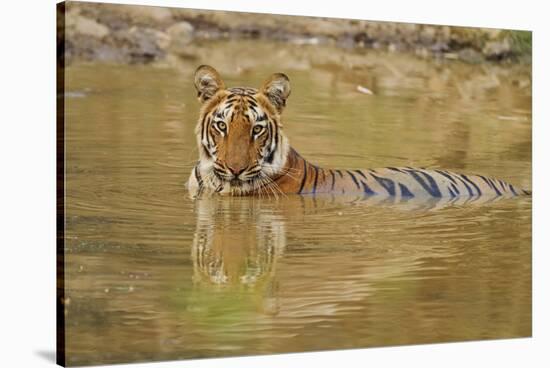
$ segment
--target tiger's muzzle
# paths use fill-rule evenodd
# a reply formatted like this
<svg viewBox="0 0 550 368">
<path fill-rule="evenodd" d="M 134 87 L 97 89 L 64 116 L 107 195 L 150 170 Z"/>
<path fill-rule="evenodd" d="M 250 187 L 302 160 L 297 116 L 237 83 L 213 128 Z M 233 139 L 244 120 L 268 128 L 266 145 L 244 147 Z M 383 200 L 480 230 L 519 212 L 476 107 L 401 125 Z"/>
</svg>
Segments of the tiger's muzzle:
<svg viewBox="0 0 550 368">
<path fill-rule="evenodd" d="M 240 186 L 245 183 L 249 183 L 254 181 L 255 179 L 259 177 L 262 169 L 260 165 L 257 164 L 249 167 L 235 169 L 235 168 L 220 164 L 216 162 L 213 167 L 214 173 L 220 180 L 228 182 L 233 186 Z"/>
</svg>

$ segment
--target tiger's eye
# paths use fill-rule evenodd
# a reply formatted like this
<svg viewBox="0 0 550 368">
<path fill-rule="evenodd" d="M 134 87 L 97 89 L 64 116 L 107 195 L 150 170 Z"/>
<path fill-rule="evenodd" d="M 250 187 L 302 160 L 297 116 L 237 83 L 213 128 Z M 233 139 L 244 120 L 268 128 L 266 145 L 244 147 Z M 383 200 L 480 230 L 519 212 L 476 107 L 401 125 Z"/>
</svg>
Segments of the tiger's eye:
<svg viewBox="0 0 550 368">
<path fill-rule="evenodd" d="M 255 134 L 259 134 L 263 129 L 263 127 L 259 125 L 257 125 L 253 127 L 253 133 Z"/>
<path fill-rule="evenodd" d="M 217 125 L 220 130 L 225 131 L 226 127 L 226 124 L 223 122 L 218 122 Z"/>
</svg>

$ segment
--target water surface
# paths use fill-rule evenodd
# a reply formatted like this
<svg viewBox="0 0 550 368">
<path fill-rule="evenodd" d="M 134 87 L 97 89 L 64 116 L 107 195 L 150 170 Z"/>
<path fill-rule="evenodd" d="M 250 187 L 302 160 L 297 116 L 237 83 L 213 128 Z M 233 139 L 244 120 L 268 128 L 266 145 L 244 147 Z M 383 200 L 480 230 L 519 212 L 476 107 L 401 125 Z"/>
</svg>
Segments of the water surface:
<svg viewBox="0 0 550 368">
<path fill-rule="evenodd" d="M 68 364 L 76 365 L 336 349 L 531 336 L 531 199 L 525 198 L 459 206 L 404 206 L 372 203 L 351 198 L 298 196 L 276 198 L 189 198 L 184 185 L 197 157 L 194 132 L 199 106 L 191 80 L 195 66 L 207 62 L 218 68 L 230 85 L 258 86 L 272 72 L 283 71 L 291 77 L 292 91 L 284 116 L 285 130 L 293 146 L 307 159 L 324 167 L 361 168 L 388 166 L 414 166 L 442 168 L 499 177 L 526 188 L 531 188 L 531 114 L 530 69 L 524 66 L 468 65 L 450 61 L 425 60 L 410 56 L 314 47 L 269 45 L 256 49 L 250 41 L 198 46 L 194 56 L 152 65 L 73 64 L 67 69 L 66 122 L 66 335 Z M 373 90 L 374 96 L 357 92 L 358 84 Z M 274 50 L 273 57 L 259 64 L 258 57 Z M 234 49 L 249 53 L 240 60 Z"/>
</svg>

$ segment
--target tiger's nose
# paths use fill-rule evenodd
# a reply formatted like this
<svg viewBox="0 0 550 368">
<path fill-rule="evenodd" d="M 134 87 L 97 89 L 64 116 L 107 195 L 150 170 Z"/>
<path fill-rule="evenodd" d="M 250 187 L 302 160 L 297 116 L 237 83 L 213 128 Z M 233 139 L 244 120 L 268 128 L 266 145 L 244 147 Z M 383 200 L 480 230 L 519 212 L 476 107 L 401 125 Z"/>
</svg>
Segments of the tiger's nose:
<svg viewBox="0 0 550 368">
<path fill-rule="evenodd" d="M 236 167 L 232 167 L 228 166 L 229 171 L 235 176 L 233 177 L 238 177 L 239 175 L 245 171 L 246 167 L 239 167 L 241 166 Z"/>
</svg>

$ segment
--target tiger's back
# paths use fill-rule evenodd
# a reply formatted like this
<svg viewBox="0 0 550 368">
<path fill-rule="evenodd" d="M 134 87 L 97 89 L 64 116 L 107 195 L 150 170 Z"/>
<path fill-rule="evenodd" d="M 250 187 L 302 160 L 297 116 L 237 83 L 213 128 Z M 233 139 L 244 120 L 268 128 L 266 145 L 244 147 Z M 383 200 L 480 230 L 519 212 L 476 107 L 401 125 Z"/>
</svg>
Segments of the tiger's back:
<svg viewBox="0 0 550 368">
<path fill-rule="evenodd" d="M 372 169 L 329 169 L 321 168 L 306 161 L 293 148 L 289 154 L 289 165 L 295 168 L 294 173 L 298 172 L 302 175 L 298 179 L 295 174 L 287 176 L 283 175 L 273 180 L 279 188 L 284 188 L 284 191 L 300 194 L 332 193 L 345 194 L 356 194 L 394 196 L 400 198 L 409 198 L 418 196 L 437 197 L 453 197 L 503 196 L 511 197 L 519 195 L 530 195 L 528 191 L 518 188 L 502 180 L 479 175 L 467 175 L 444 170 L 407 167 L 391 167 Z"/>
</svg>

